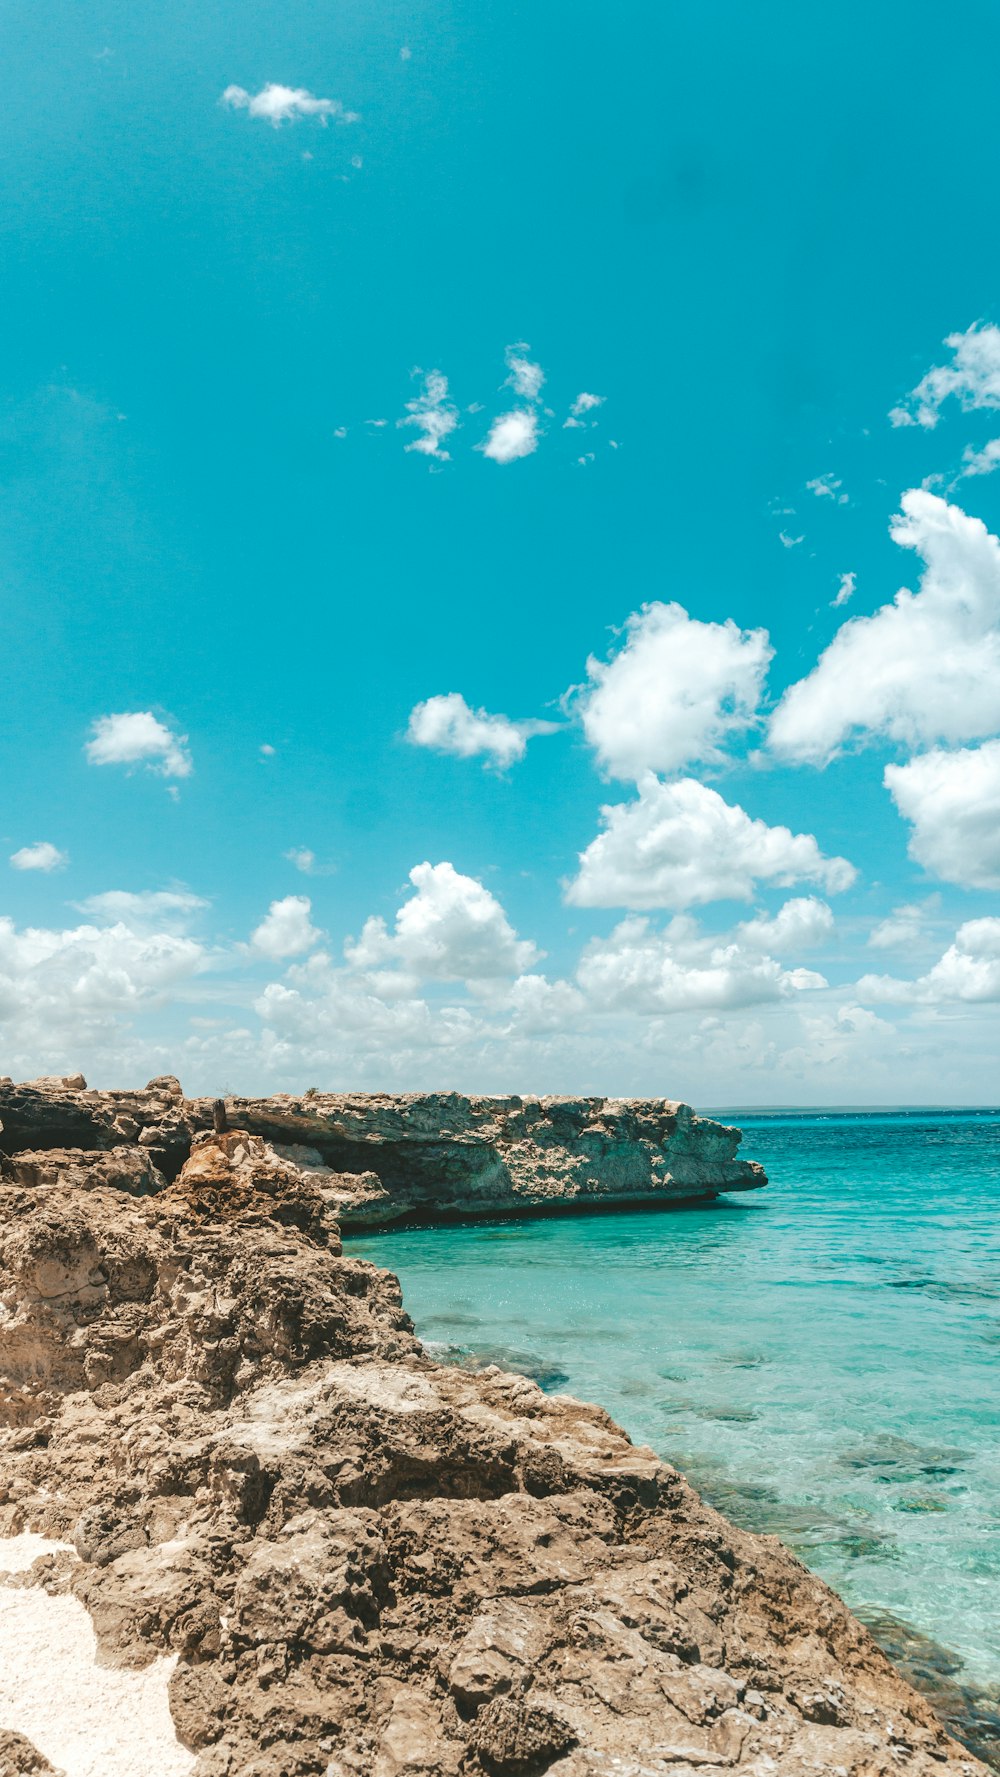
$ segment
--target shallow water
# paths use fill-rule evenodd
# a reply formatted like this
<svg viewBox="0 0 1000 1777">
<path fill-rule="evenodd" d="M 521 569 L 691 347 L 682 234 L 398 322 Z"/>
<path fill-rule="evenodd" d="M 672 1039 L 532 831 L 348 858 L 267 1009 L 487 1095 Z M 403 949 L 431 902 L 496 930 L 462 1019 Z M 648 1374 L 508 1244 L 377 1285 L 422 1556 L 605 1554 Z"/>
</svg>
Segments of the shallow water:
<svg viewBox="0 0 1000 1777">
<path fill-rule="evenodd" d="M 1000 1114 L 913 1113 L 742 1116 L 745 1154 L 764 1163 L 772 1182 L 766 1191 L 677 1212 L 634 1212 L 401 1231 L 352 1240 L 350 1249 L 398 1272 L 417 1331 L 439 1355 L 464 1363 L 500 1362 L 535 1375 L 543 1386 L 599 1402 L 631 1433 L 682 1468 L 704 1495 L 744 1526 L 776 1532 L 892 1644 L 894 1620 L 939 1645 L 931 1653 L 953 1684 L 991 1691 L 1000 1683 L 1000 1424 L 997 1381 L 1000 1346 Z"/>
</svg>

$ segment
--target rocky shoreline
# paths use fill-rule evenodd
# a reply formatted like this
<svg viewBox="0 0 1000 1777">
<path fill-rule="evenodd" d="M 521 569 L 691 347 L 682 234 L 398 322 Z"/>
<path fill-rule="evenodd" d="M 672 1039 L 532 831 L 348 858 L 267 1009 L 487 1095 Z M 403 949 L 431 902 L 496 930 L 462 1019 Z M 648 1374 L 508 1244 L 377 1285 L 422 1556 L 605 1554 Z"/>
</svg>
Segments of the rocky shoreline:
<svg viewBox="0 0 1000 1777">
<path fill-rule="evenodd" d="M 457 1094 L 311 1094 L 226 1099 L 226 1120 L 269 1143 L 275 1152 L 309 1174 L 346 1231 L 412 1221 L 637 1205 L 672 1205 L 762 1187 L 768 1181 L 760 1165 L 737 1158 L 741 1132 L 697 1115 L 683 1103 L 595 1098 L 472 1098 Z M 39 1181 L 72 1161 L 78 1174 L 143 1195 L 175 1179 L 197 1136 L 214 1127 L 214 1101 L 185 1098 L 178 1080 L 168 1075 L 135 1092 L 89 1092 L 82 1076 L 20 1084 L 0 1079 L 0 1153 L 17 1154 L 19 1173 Z"/>
<path fill-rule="evenodd" d="M 11 1589 L 86 1606 L 104 1664 L 134 1670 L 162 1660 L 175 1732 L 192 1777 L 693 1777 L 712 1767 L 748 1777 L 982 1773 L 840 1601 L 774 1539 L 738 1532 L 649 1450 L 635 1447 L 603 1412 L 495 1368 L 476 1374 L 435 1364 L 416 1340 L 393 1276 L 342 1252 L 338 1203 L 382 1189 L 400 1214 L 428 1213 L 427 1195 L 373 1167 L 336 1174 L 345 1150 L 301 1140 L 303 1115 L 341 1121 L 358 1099 L 228 1101 L 226 1122 L 161 1080 L 145 1094 L 89 1094 L 81 1084 L 0 1085 L 0 1538 L 38 1534 L 58 1545 L 0 1586 L 0 1616 Z M 464 1179 L 487 1180 L 475 1207 L 504 1196 L 591 1202 L 636 1189 L 637 1156 L 645 1154 L 648 1199 L 764 1183 L 729 1145 L 715 1183 L 679 1164 L 700 1142 L 731 1140 L 678 1107 L 544 1100 L 463 1100 L 378 1099 L 383 1156 L 447 1144 L 442 1106 L 472 1105 L 476 1122 L 447 1183 L 453 1210 Z M 16 1718 L 16 1698 L 0 1721 L 0 1773 L 57 1770 L 53 1753 Z M 649 1157 L 659 1115 L 665 1165 Z M 39 1647 L 59 1693 L 58 1658 Z M 584 1167 L 572 1167 L 575 1141 L 588 1142 Z"/>
</svg>

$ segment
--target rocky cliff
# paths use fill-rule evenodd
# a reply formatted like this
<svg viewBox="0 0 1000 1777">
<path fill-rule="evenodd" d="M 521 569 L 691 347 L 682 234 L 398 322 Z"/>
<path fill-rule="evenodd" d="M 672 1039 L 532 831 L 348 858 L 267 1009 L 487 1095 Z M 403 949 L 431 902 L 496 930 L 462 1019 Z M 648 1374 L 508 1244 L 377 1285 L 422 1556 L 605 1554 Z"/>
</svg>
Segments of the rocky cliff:
<svg viewBox="0 0 1000 1777">
<path fill-rule="evenodd" d="M 106 1100 L 38 1092 L 53 1111 L 44 1148 L 37 1116 L 18 1125 L 0 1184 L 0 1537 L 36 1532 L 64 1544 L 9 1582 L 83 1602 L 106 1663 L 138 1666 L 169 1655 L 171 1719 L 197 1777 L 701 1777 L 707 1767 L 753 1777 L 981 1774 L 837 1599 L 774 1540 L 738 1533 L 649 1450 L 635 1447 L 603 1412 L 498 1370 L 472 1374 L 432 1363 L 413 1336 L 394 1277 L 342 1253 L 327 1183 L 251 1129 L 196 1133 L 187 1159 L 168 1184 L 149 1157 L 168 1144 L 109 1138 Z M 0 1769 L 45 1772 L 56 1763 L 9 1705 L 0 1741 Z M 59 1655 L 43 1644 L 37 1649 L 60 1696 Z M 515 1102 L 503 1114 L 546 1120 L 550 1109 Z"/>
<path fill-rule="evenodd" d="M 688 1105 L 664 1100 L 639 1101 L 596 1098 L 470 1098 L 455 1094 L 314 1094 L 226 1100 L 229 1121 L 270 1143 L 275 1152 L 307 1170 L 346 1230 L 408 1219 L 542 1212 L 583 1207 L 668 1204 L 761 1187 L 767 1180 L 759 1165 L 736 1158 L 741 1132 L 695 1114 Z M 0 1152 L 19 1153 L 18 1176 L 41 1180 L 72 1161 L 79 1176 L 149 1193 L 177 1176 L 197 1134 L 213 1127 L 212 1100 L 186 1100 L 176 1079 L 166 1077 L 137 1092 L 94 1092 L 79 1077 L 20 1085 L 0 1080 Z"/>
</svg>

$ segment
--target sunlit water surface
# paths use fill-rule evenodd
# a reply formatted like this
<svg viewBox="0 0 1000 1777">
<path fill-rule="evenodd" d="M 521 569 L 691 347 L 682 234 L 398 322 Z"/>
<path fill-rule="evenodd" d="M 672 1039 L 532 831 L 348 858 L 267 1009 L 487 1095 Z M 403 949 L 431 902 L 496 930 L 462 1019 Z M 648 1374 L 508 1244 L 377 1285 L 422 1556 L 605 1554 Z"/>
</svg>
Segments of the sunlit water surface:
<svg viewBox="0 0 1000 1777">
<path fill-rule="evenodd" d="M 913 1113 L 743 1116 L 744 1153 L 763 1162 L 772 1182 L 766 1191 L 671 1213 L 630 1212 L 401 1231 L 351 1241 L 351 1250 L 397 1271 L 418 1332 L 439 1356 L 473 1364 L 497 1361 L 536 1376 L 543 1386 L 599 1402 L 631 1433 L 679 1466 L 708 1498 L 745 1526 L 776 1532 L 870 1621 L 886 1613 L 950 1650 L 958 1683 L 993 1688 L 1000 1682 L 1000 1426 L 997 1379 L 1000 1344 L 1000 1115 Z"/>
</svg>

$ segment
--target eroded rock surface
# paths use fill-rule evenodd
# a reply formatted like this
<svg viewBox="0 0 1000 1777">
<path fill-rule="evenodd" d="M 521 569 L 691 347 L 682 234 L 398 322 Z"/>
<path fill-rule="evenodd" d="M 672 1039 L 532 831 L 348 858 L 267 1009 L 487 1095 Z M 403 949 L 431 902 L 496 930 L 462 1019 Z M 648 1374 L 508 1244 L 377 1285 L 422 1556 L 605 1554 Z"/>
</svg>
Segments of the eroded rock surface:
<svg viewBox="0 0 1000 1777">
<path fill-rule="evenodd" d="M 416 1342 L 392 1276 L 342 1253 L 326 1183 L 250 1130 L 203 1136 L 173 1183 L 152 1194 L 73 1176 L 72 1161 L 41 1178 L 8 1177 L 0 1192 L 0 1535 L 30 1530 L 73 1545 L 11 1581 L 71 1590 L 90 1610 L 104 1659 L 134 1664 L 176 1654 L 170 1700 L 179 1740 L 196 1755 L 193 1777 L 693 1777 L 709 1768 L 754 1777 L 972 1775 L 985 1769 L 954 1743 L 842 1604 L 776 1541 L 737 1532 L 649 1450 L 635 1447 L 603 1412 L 495 1369 L 474 1375 L 434 1364 Z"/>
<path fill-rule="evenodd" d="M 760 1165 L 737 1158 L 741 1132 L 695 1114 L 689 1106 L 671 1100 L 615 1100 L 600 1098 L 470 1098 L 457 1094 L 328 1094 L 228 1100 L 228 1119 L 310 1173 L 344 1228 L 371 1227 L 408 1218 L 489 1215 L 629 1204 L 668 1204 L 761 1187 L 767 1181 Z M 64 1082 L 0 1083 L 0 1154 L 22 1153 L 23 1183 L 49 1177 L 42 1155 L 56 1152 L 61 1168 L 75 1155 L 84 1183 L 100 1178 L 140 1195 L 156 1188 L 156 1177 L 174 1178 L 191 1153 L 194 1137 L 213 1128 L 212 1101 L 186 1099 L 172 1075 L 151 1082 L 143 1091 L 124 1093 L 88 1091 L 78 1075 Z"/>
</svg>

